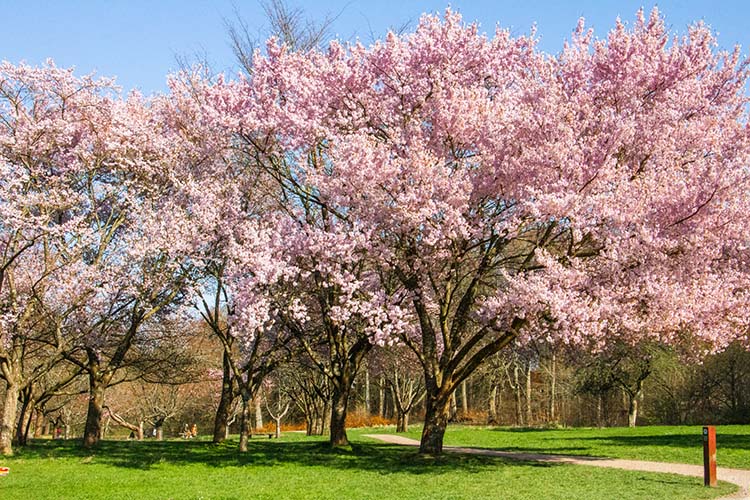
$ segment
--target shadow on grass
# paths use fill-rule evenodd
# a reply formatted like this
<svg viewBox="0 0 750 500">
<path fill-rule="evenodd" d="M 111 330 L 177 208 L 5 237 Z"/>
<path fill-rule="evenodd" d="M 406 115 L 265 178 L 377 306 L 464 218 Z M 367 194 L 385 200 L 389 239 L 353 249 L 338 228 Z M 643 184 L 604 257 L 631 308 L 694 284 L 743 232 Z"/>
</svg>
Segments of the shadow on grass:
<svg viewBox="0 0 750 500">
<path fill-rule="evenodd" d="M 82 464 L 94 463 L 126 468 L 146 470 L 160 464 L 181 465 L 195 464 L 215 468 L 244 466 L 265 467 L 290 465 L 301 466 L 318 466 L 343 470 L 362 470 L 383 473 L 435 474 L 458 471 L 469 473 L 480 472 L 506 464 L 553 468 L 555 464 L 515 460 L 493 457 L 447 454 L 436 457 L 421 456 L 414 449 L 396 445 L 354 442 L 349 449 L 331 449 L 328 444 L 320 441 L 250 441 L 248 453 L 239 453 L 236 440 L 216 445 L 208 442 L 180 441 L 145 442 L 113 441 L 102 441 L 96 449 L 84 450 L 77 441 L 43 441 L 39 440 L 20 450 L 16 457 L 22 459 L 79 459 Z"/>
</svg>

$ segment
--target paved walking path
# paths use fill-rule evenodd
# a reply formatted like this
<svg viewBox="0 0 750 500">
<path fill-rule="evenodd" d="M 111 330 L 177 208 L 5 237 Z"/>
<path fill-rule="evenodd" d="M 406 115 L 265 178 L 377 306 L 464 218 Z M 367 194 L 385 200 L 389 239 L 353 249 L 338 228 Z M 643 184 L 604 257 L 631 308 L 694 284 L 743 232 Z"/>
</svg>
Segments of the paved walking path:
<svg viewBox="0 0 750 500">
<path fill-rule="evenodd" d="M 447 446 L 442 449 L 447 452 L 491 456 L 530 461 L 550 462 L 613 468 L 638 471 L 670 473 L 703 478 L 703 466 L 673 463 L 618 459 L 613 459 L 597 457 L 561 455 L 515 452 L 506 452 L 497 450 Z M 739 486 L 740 490 L 733 495 L 721 498 L 717 500 L 732 499 L 750 500 L 750 470 L 733 469 L 720 467 L 717 470 L 717 478 L 722 481 L 730 482 Z M 368 434 L 364 436 L 388 443 L 411 446 L 419 446 L 419 441 L 401 436 L 386 434 Z"/>
</svg>

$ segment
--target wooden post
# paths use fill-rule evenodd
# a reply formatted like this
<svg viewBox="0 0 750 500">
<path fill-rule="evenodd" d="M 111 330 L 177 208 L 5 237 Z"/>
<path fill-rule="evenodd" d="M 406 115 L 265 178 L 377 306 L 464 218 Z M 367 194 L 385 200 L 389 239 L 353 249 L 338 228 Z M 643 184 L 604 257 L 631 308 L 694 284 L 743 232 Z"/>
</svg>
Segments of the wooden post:
<svg viewBox="0 0 750 500">
<path fill-rule="evenodd" d="M 717 483 L 716 446 L 716 432 L 714 426 L 703 426 L 703 445 L 704 467 L 704 486 L 715 487 Z"/>
</svg>

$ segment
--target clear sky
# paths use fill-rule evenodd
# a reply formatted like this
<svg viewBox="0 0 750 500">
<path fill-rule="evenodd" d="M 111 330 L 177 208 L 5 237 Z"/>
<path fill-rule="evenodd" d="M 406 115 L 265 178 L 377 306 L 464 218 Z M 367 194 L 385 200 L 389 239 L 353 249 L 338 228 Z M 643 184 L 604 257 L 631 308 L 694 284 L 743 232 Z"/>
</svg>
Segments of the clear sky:
<svg viewBox="0 0 750 500">
<path fill-rule="evenodd" d="M 261 8 L 256 0 L 99 0 L 0 0 L 0 59 L 18 63 L 40 64 L 50 57 L 60 66 L 75 66 L 78 73 L 96 72 L 103 76 L 114 76 L 124 89 L 138 88 L 147 93 L 164 90 L 165 76 L 177 67 L 176 56 L 199 56 L 208 60 L 216 70 L 234 71 L 235 64 L 226 32 L 225 20 L 235 18 L 235 9 L 253 30 L 263 31 L 265 23 Z M 746 55 L 750 46 L 750 0 L 716 0 L 712 2 L 684 0 L 644 1 L 580 0 L 576 1 L 466 0 L 443 1 L 421 0 L 345 0 L 313 1 L 289 0 L 288 5 L 304 8 L 311 17 L 337 16 L 332 31 L 342 39 L 370 42 L 373 34 L 379 38 L 391 27 L 398 27 L 410 20 L 413 27 L 422 12 L 442 12 L 449 4 L 464 15 L 466 20 L 479 22 L 483 31 L 492 32 L 497 23 L 518 33 L 525 33 L 536 22 L 542 50 L 556 54 L 582 15 L 602 38 L 618 16 L 630 22 L 641 5 L 648 11 L 656 4 L 664 14 L 671 29 L 682 33 L 689 23 L 702 19 L 718 32 L 719 45 L 728 49 L 739 42 Z"/>
</svg>

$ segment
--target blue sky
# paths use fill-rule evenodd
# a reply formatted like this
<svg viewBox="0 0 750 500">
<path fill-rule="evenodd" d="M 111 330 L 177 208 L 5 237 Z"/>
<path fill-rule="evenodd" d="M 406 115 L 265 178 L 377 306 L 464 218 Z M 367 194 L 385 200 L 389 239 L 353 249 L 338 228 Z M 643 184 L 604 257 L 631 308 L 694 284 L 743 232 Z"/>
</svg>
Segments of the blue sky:
<svg viewBox="0 0 750 500">
<path fill-rule="evenodd" d="M 177 67 L 176 56 L 191 56 L 197 54 L 208 59 L 216 70 L 235 72 L 235 64 L 228 41 L 224 20 L 234 18 L 235 8 L 250 27 L 262 31 L 265 24 L 261 8 L 256 0 L 151 0 L 74 1 L 0 0 L 3 24 L 0 34 L 0 59 L 17 63 L 22 60 L 36 65 L 51 57 L 60 66 L 75 66 L 79 74 L 94 71 L 103 76 L 114 76 L 124 89 L 139 88 L 146 94 L 164 90 L 165 76 Z M 702 19 L 718 31 L 719 45 L 728 49 L 738 42 L 746 55 L 750 46 L 750 2 L 738 0 L 728 1 L 609 1 L 605 0 L 553 1 L 488 0 L 454 1 L 449 4 L 463 14 L 465 19 L 480 22 L 483 31 L 492 32 L 497 22 L 519 34 L 527 32 L 532 24 L 536 22 L 541 49 L 556 54 L 582 15 L 602 38 L 618 16 L 630 21 L 641 5 L 648 11 L 656 4 L 662 10 L 672 31 L 682 32 L 690 22 Z M 443 11 L 450 2 L 419 0 L 344 0 L 312 1 L 290 0 L 289 5 L 301 7 L 312 16 L 338 15 L 332 31 L 344 40 L 359 38 L 366 43 L 372 40 L 371 33 L 379 37 L 390 27 L 397 27 L 410 20 L 413 27 L 422 12 Z"/>
</svg>

